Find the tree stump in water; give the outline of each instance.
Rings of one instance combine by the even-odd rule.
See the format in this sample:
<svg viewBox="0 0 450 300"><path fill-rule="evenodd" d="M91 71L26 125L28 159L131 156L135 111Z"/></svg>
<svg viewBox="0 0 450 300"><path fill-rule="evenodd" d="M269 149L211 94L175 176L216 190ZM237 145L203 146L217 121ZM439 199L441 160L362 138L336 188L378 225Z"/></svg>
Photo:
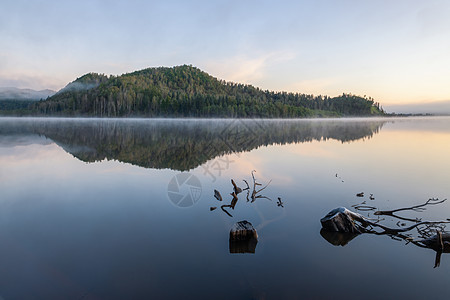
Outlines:
<svg viewBox="0 0 450 300"><path fill-rule="evenodd" d="M230 240L247 240L251 238L253 238L257 239L258 237L257 233L252 224L245 220L241 221L234 224L230 231Z"/></svg>
<svg viewBox="0 0 450 300"><path fill-rule="evenodd" d="M250 222L244 220L234 224L230 231L229 245L229 249L230 253L255 253L256 246L257 244L257 240L258 236L256 231Z"/></svg>
<svg viewBox="0 0 450 300"><path fill-rule="evenodd" d="M358 214L354 213L350 211L344 207L340 207L335 209L328 213L325 217L320 220L322 225L323 229L333 232L350 233L354 233L359 234L364 232L364 228L365 224L364 217ZM356 223L355 221L362 223L360 224Z"/></svg>

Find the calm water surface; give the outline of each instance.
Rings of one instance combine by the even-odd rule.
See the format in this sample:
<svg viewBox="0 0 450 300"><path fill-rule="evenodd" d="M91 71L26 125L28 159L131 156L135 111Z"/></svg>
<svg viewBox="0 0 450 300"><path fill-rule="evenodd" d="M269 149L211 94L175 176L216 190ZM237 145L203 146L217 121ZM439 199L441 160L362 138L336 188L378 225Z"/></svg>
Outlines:
<svg viewBox="0 0 450 300"><path fill-rule="evenodd" d="M344 246L333 246L333 238L322 238L320 219L334 208L344 206L355 211L357 204L387 210L423 203L430 198L450 198L450 118L433 118L272 121L248 120L142 120L0 119L0 299L337 299L341 298L368 299L426 299L448 299L450 271L450 254L442 254L440 267L433 268L436 252L391 237L365 234L355 237ZM249 220L257 230L259 237L254 253L235 253L243 250L229 244L229 229L240 220ZM219 207L231 203L232 179L242 188L246 187L245 179L253 189L252 169L259 189L270 183L255 201L247 201L246 192L241 193L234 209L226 208L232 218ZM401 216L435 221L450 218L450 203L444 202L420 212L404 211ZM411 222L385 217L379 221L391 227L411 225ZM225 199L221 203L213 197L216 188ZM359 212L372 218L375 208ZM358 192L365 192L365 198L355 197ZM279 196L284 207L276 205Z"/></svg>

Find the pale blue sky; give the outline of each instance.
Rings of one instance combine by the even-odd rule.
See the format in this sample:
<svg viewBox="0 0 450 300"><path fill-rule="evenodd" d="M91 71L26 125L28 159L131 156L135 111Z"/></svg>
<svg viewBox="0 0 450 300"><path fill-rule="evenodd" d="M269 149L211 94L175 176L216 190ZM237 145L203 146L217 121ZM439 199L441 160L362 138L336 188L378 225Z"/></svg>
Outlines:
<svg viewBox="0 0 450 300"><path fill-rule="evenodd" d="M192 64L220 79L253 84L264 89L320 94L337 95L343 92L372 96L382 104L450 100L450 1L381 0L329 1L324 0L304 1L202 1L128 1L0 0L0 86L12 86L37 89L50 88L56 90L89 71L116 75L148 67Z"/></svg>

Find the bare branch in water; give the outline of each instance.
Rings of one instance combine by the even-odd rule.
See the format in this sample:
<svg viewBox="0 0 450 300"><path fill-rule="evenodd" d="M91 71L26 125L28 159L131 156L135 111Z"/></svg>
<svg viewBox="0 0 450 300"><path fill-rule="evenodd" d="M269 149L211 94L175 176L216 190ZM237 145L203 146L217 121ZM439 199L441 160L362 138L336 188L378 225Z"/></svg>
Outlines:
<svg viewBox="0 0 450 300"><path fill-rule="evenodd" d="M450 220L442 221L420 221L417 219L406 219L392 214L395 212L408 210L419 211L423 211L425 206L442 203L446 200L430 199L425 203L407 208L402 208L389 211L383 211L375 213L377 215L387 215L404 220L410 221L416 223L410 226L399 228L392 228L379 223L380 220L374 222L373 220L342 207L330 211L321 221L323 229L343 234L354 233L358 234L365 233L377 235L387 235L394 240L400 241L404 240L407 244L411 243L419 247L431 249L436 251L435 268L440 265L441 257L441 253L450 253L450 234L445 232L446 224L450 223ZM414 239L409 231L416 229L419 235L419 239ZM363 210L365 202L352 206L358 209ZM397 226L405 226L406 224L398 222Z"/></svg>
<svg viewBox="0 0 450 300"><path fill-rule="evenodd" d="M242 190L242 189L236 185L236 184L232 178L231 181L231 182L233 186L234 190L235 193L238 194L243 191Z"/></svg>
<svg viewBox="0 0 450 300"><path fill-rule="evenodd" d="M393 216L393 213L401 211L411 210L416 211L422 211L426 209L424 207L428 205L434 205L442 203L446 201L447 199L440 200L436 198L431 198L423 204L413 206L409 207L396 209L394 210L382 211L378 211L373 214L378 215L389 215Z"/></svg>
<svg viewBox="0 0 450 300"><path fill-rule="evenodd" d="M233 192L229 194L233 197L230 204L226 204L221 206L221 210L225 212L228 216L233 217L227 208L234 210L236 205L238 201L238 194L243 191L247 190L247 202L249 202L250 200L249 198L251 189L249 183L244 179L246 186L247 187L243 189L239 188L233 179L230 180L233 186ZM254 173L257 171L252 170L251 174L253 181L253 188L252 192L251 197L251 203L255 202L257 198L258 199L267 199L271 201L273 200L266 196L259 193L268 187L272 180L271 180L264 186L258 190L255 187L263 185L257 182ZM214 189L214 196L217 200L222 201L222 197L218 191ZM280 197L279 199L278 206L283 206L283 202L282 204ZM211 211L216 208L210 208Z"/></svg>
<svg viewBox="0 0 450 300"><path fill-rule="evenodd" d="M267 187L271 182L273 180L270 180L265 186L256 192L257 193L258 193L265 189L266 187L267 189Z"/></svg>
<svg viewBox="0 0 450 300"><path fill-rule="evenodd" d="M243 191L251 189L250 188L248 183L245 179L243 180L246 184L248 186L244 189L243 190Z"/></svg>
<svg viewBox="0 0 450 300"><path fill-rule="evenodd" d="M225 211L225 207L233 207L230 205L222 205L221 207L222 211L224 211L228 216L233 217L226 209Z"/></svg>

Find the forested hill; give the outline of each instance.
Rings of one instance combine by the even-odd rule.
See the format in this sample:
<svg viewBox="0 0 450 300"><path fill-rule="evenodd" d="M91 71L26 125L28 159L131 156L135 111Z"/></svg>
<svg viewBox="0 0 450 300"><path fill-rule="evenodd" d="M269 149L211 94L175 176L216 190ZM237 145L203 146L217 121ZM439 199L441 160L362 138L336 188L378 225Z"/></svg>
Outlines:
<svg viewBox="0 0 450 300"><path fill-rule="evenodd" d="M295 93L265 91L253 86L223 81L215 78L195 67L185 65L169 68L164 67L156 68L150 68L118 76L106 76L101 74L89 73L77 79L48 99L34 104L31 108L34 113L46 115L81 116L116 117L238 117L244 118L249 117L288 118L292 117L378 115L384 114L383 110L372 99L346 94L337 97L317 96Z"/></svg>

